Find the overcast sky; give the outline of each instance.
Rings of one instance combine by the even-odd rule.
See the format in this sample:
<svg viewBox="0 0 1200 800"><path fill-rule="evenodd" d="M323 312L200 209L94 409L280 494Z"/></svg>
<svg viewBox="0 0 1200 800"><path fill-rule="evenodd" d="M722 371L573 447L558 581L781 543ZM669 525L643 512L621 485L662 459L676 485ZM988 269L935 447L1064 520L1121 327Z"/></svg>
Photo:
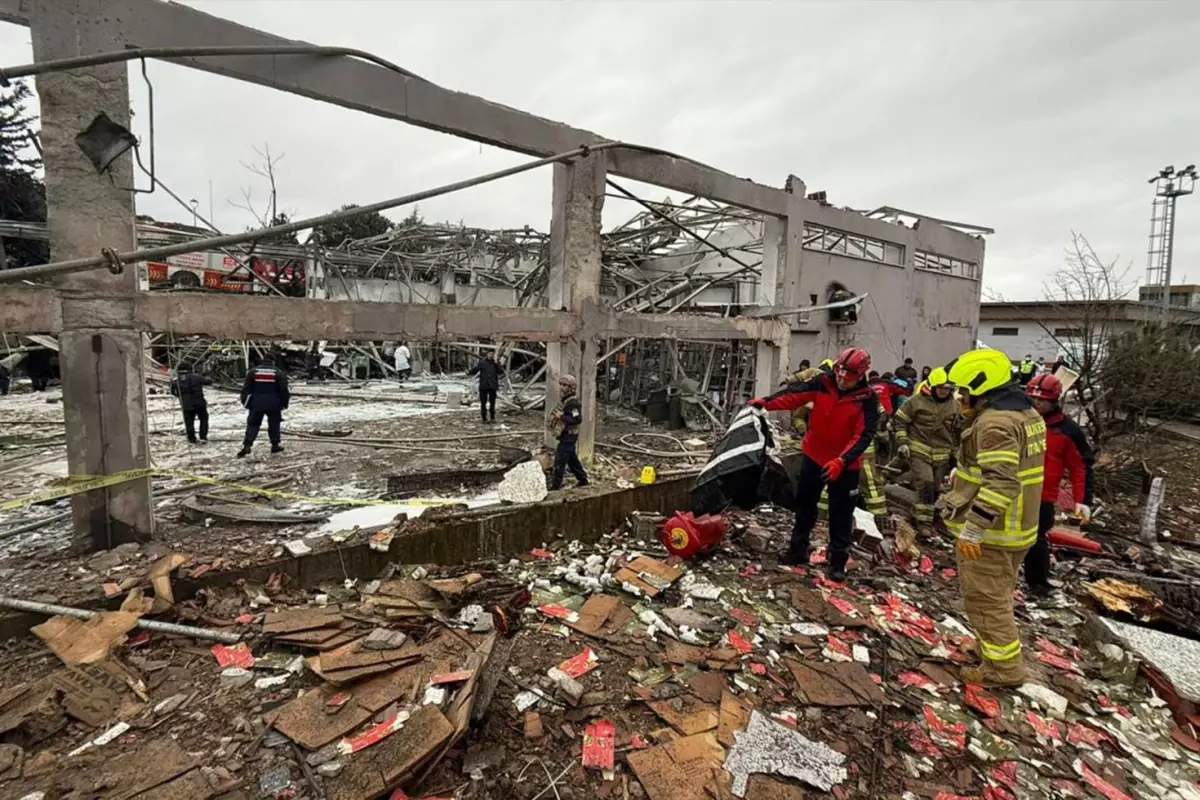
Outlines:
<svg viewBox="0 0 1200 800"><path fill-rule="evenodd" d="M793 172L838 205L865 208L888 204L937 217L990 226L984 287L1012 298L1038 298L1043 276L1059 267L1072 230L1085 234L1100 254L1132 265L1131 277L1144 277L1152 189L1146 180L1162 166L1200 162L1200 2L752 2L510 2L347 0L207 0L189 5L294 39L369 50L435 82L611 137L669 149L762 183L779 186ZM264 184L241 167L265 143L284 157L277 166L281 208L301 217L399 195L517 163L525 157L367 115L171 65L153 63L158 174L176 192L208 209L210 189L217 225L237 231L251 218L231 205L250 186L257 202L265 201ZM428 202L421 209L427 220L449 219L479 226L549 226L550 172L545 170ZM1200 282L1200 196L1179 202L1174 282ZM0 63L24 63L31 59L28 30L0 23ZM139 195L139 211L163 219L191 220L168 197ZM635 213L636 206L609 198L605 218L609 224ZM134 70L134 107L144 125L145 94ZM639 185L653 199L679 194Z"/></svg>

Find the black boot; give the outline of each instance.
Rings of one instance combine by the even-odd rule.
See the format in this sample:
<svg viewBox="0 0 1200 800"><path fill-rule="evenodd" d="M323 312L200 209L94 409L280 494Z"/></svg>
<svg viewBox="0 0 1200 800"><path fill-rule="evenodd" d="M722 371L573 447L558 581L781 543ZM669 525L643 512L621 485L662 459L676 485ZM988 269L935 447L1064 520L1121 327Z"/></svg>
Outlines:
<svg viewBox="0 0 1200 800"><path fill-rule="evenodd" d="M272 453L278 453L282 452L284 448L279 444L275 444L271 446L270 451Z"/></svg>
<svg viewBox="0 0 1200 800"><path fill-rule="evenodd" d="M242 458L250 454L250 447L244 446L237 452L236 457L238 458Z"/></svg>
<svg viewBox="0 0 1200 800"><path fill-rule="evenodd" d="M835 552L828 552L828 565L827 576L829 580L837 582L846 582L846 567L849 557L849 553Z"/></svg>
<svg viewBox="0 0 1200 800"><path fill-rule="evenodd" d="M803 548L790 548L780 559L778 563L783 566L791 566L806 567L809 563L809 553L807 547Z"/></svg>

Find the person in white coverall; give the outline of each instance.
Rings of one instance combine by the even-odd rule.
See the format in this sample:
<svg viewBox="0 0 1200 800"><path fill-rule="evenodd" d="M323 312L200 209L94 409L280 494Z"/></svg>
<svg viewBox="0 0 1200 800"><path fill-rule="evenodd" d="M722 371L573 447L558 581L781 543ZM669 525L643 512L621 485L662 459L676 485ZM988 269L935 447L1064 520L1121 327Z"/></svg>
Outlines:
<svg viewBox="0 0 1200 800"><path fill-rule="evenodd" d="M394 361L397 374L398 380L403 381L411 376L411 354L406 342L401 341L394 351Z"/></svg>

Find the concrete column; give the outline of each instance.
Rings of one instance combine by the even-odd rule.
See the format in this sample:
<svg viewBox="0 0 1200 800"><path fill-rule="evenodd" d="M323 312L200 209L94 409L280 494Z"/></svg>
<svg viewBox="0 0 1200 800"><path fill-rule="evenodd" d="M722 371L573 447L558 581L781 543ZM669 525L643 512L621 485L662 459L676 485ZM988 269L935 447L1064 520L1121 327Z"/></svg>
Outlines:
<svg viewBox="0 0 1200 800"><path fill-rule="evenodd" d="M803 247L805 220L805 207L810 201L805 200L806 187L803 181L795 176L789 176L787 186L790 193L787 199L787 223L783 238L784 245L780 254L781 265L778 287L782 304L789 307L805 306L809 300L801 294L801 282L804 252ZM789 319L794 329L804 327L798 324L799 316Z"/></svg>
<svg viewBox="0 0 1200 800"><path fill-rule="evenodd" d="M804 220L804 183L794 176L789 176L787 186L792 193L788 198L788 215L784 217L767 216L764 220L763 261L759 286L759 303L764 306L795 307L806 304L799 296ZM760 397L775 391L780 380L791 371L789 347L779 347L775 342L758 342L756 353L755 393ZM788 325L797 327L799 316L787 317Z"/></svg>
<svg viewBox="0 0 1200 800"><path fill-rule="evenodd" d="M781 349L771 342L761 341L756 344L756 352L754 392L756 397L765 397L778 390L780 381L788 374L787 364L783 362Z"/></svg>
<svg viewBox="0 0 1200 800"><path fill-rule="evenodd" d="M142 334L133 329L132 296L137 287L137 269L128 266L119 276L102 269L58 278L64 326L59 339L69 472L73 475L109 474L149 466ZM38 76L51 257L56 260L96 255L105 247L118 252L135 247L133 194L118 187L132 185L131 157L119 157L110 175L99 175L74 142L100 111L127 128L131 117L126 63ZM33 0L31 25L34 60L41 61L122 49L125 45L107 17L104 0ZM154 527L149 478L144 478L75 496L72 501L77 545L96 550L151 537Z"/></svg>
<svg viewBox="0 0 1200 800"><path fill-rule="evenodd" d="M598 305L601 264L601 219L606 171L606 156L602 153L553 166L553 208L550 231L550 270L548 280L549 309L569 311L582 316L585 310L595 309ZM570 374L577 378L584 413L579 442L579 456L586 464L590 464L594 449L596 412L596 360L599 355L597 344L591 337L581 336L562 342L548 342L545 405L547 422L561 401L557 385L559 375ZM545 444L553 446L554 436L548 430Z"/></svg>
<svg viewBox="0 0 1200 800"><path fill-rule="evenodd" d="M772 216L765 216L763 224L763 255L756 302L761 306L771 306L782 305L782 289L786 268L788 219Z"/></svg>

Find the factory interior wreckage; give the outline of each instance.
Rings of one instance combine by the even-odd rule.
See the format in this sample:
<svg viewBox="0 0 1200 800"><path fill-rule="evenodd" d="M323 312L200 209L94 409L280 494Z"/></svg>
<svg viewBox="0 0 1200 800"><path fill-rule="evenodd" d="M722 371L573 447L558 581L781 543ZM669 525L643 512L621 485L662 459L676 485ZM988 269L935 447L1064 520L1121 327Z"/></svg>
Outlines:
<svg viewBox="0 0 1200 800"><path fill-rule="evenodd" d="M963 683L958 673L978 649L958 595L952 536L917 534L908 519L920 503L901 465L879 458L883 513L857 508L847 582L827 578L825 523L818 523L810 566L784 566L790 509L766 502L706 515L695 499L703 469L734 449L733 430L752 431L753 467L788 474L800 457L797 428L746 408L786 384L802 358L817 363L852 346L871 352L878 370L947 363L976 344L986 228L892 208L845 209L791 174L775 189L652 146L615 141L438 85L370 52L295 42L162 0L0 0L0 21L31 29L34 62L0 69L0 79L37 81L48 223L0 222L0 238L48 241L49 263L0 270L0 365L12 384L0 398L0 795L17 798L560 798L903 798L1200 797L1200 604L1192 589L1200 572L1189 487L1178 467L1200 457L1191 428L1110 440L1096 460L1096 511L1088 527L1055 538L1056 593L1016 601L1030 676L1012 692ZM529 160L485 175L235 234L219 231L171 188L170 165L130 133L130 81L167 62L505 149ZM280 245L276 236L414 204L538 169L553 186L549 225L495 230L414 220L367 237ZM138 217L134 203L144 190L170 195L193 225ZM629 208L622 223L602 226L604 207ZM580 466L562 489L564 452Z"/></svg>

